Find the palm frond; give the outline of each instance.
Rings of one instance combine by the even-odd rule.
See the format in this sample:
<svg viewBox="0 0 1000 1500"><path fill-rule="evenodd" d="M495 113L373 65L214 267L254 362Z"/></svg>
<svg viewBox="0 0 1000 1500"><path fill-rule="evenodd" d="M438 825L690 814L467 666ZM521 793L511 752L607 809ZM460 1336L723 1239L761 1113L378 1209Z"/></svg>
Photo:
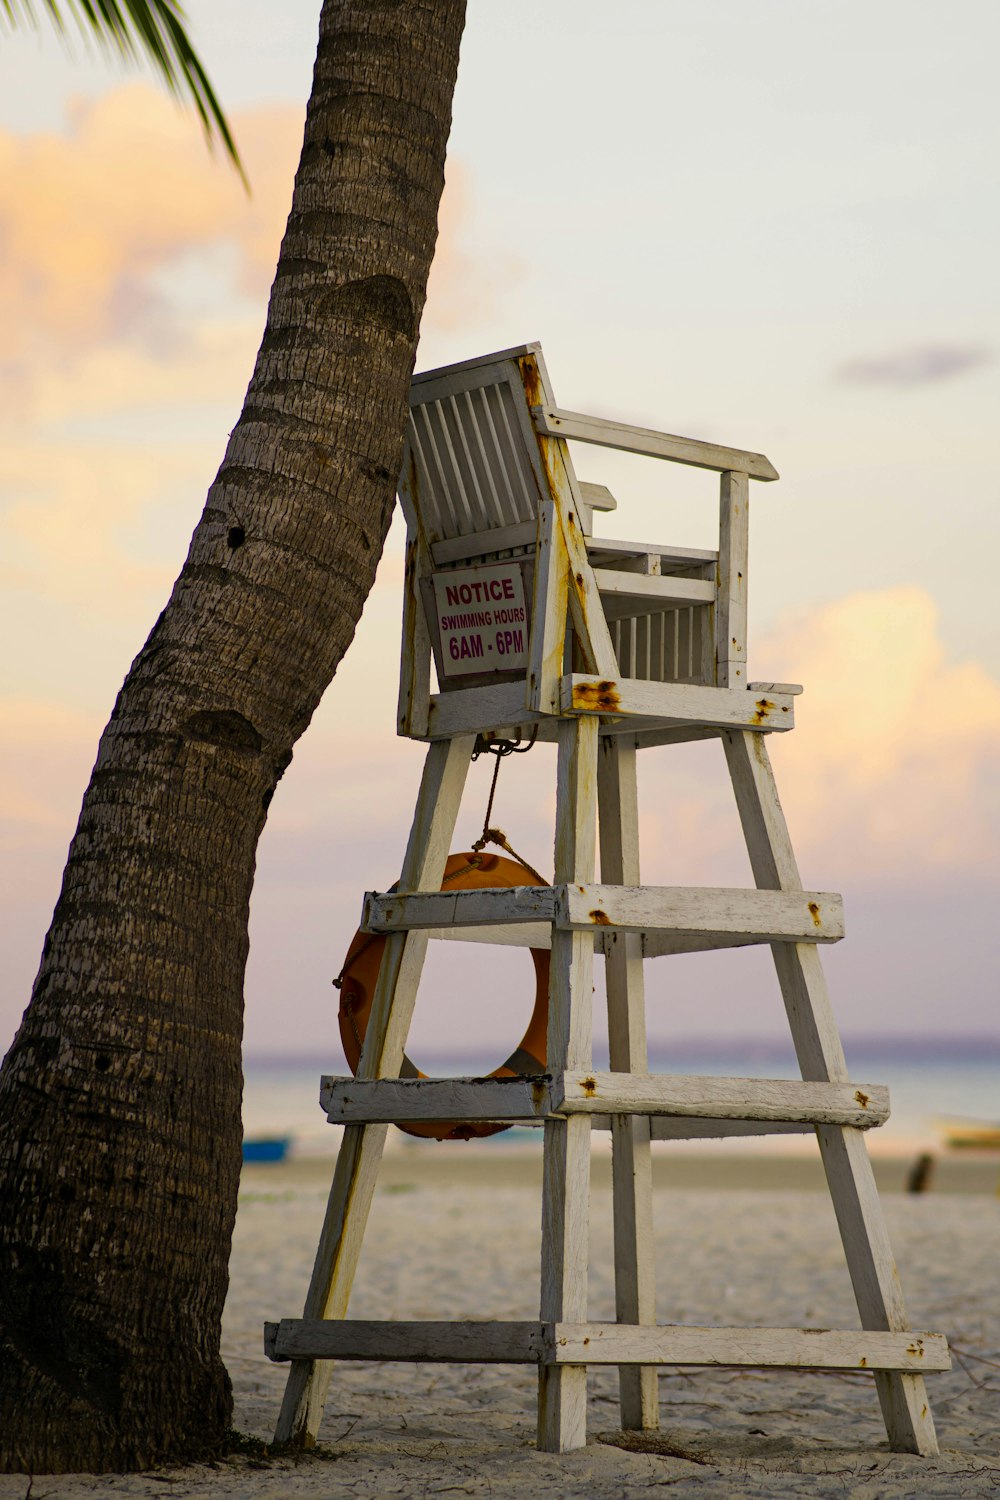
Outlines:
<svg viewBox="0 0 1000 1500"><path fill-rule="evenodd" d="M184 25L184 12L177 0L42 0L43 7L55 29L65 35L67 14L71 15L85 35L95 38L105 50L113 51L130 64L145 56L176 98L187 98L197 111L210 144L217 135L245 184L246 176L231 130L206 73L189 40ZM0 15L5 15L11 27L26 23L38 27L38 6L35 0L0 0Z"/></svg>

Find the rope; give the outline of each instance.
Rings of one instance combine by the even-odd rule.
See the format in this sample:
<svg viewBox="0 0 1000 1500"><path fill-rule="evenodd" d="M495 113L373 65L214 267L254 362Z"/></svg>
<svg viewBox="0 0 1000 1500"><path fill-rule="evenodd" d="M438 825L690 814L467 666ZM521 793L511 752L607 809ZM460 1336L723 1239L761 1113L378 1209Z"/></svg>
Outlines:
<svg viewBox="0 0 1000 1500"><path fill-rule="evenodd" d="M522 746L520 738L514 741L499 739L495 740L479 736L472 754L473 762L483 754L493 754L496 760L481 837L472 844L473 855L464 865L444 876L443 885L481 867L482 861L478 857L487 844L493 844L505 851L542 886L548 886L550 882L514 850L502 829L489 826L497 784L501 760L512 754L524 754L534 746L537 736L537 725L528 742ZM366 952L373 943L382 939L383 934L369 934L351 958L332 981L332 985L339 990L349 967ZM344 1003L359 1047L363 1044L355 1023L353 1002L349 999Z"/></svg>
<svg viewBox="0 0 1000 1500"><path fill-rule="evenodd" d="M501 739L493 740L478 736L472 757L473 761L486 753L494 755L496 760L481 836L472 846L477 854L490 842L510 854L516 862L530 874L540 886L546 886L550 883L532 866L514 850L502 829L490 826L490 822L501 762L505 757L516 753L523 754L533 748L537 737L536 725L528 742L522 746L519 738L515 741Z"/></svg>

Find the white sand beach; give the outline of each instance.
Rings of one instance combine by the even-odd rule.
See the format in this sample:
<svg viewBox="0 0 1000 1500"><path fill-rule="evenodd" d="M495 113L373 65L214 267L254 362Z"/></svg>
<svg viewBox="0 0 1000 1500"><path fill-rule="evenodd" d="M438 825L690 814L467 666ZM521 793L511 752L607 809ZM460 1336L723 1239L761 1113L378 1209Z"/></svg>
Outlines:
<svg viewBox="0 0 1000 1500"><path fill-rule="evenodd" d="M241 1454L214 1465L131 1476L35 1476L30 1500L164 1496L209 1500L458 1495L490 1497L614 1497L672 1494L711 1497L836 1496L859 1500L995 1495L1000 1491L1000 1305L998 1296L999 1159L940 1164L934 1191L917 1197L900 1193L907 1162L882 1160L877 1172L914 1329L946 1332L956 1357L953 1372L928 1378L943 1454L933 1461L889 1453L871 1378L862 1374L690 1370L661 1374L661 1429L657 1438L623 1440L617 1429L616 1372L591 1372L589 1446L563 1457L534 1450L535 1371L527 1367L342 1364L336 1368L317 1451L294 1459ZM657 1157L655 1197L660 1322L855 1327L856 1316L834 1218L814 1159L676 1153ZM400 1146L386 1157L351 1311L358 1318L537 1317L540 1231L539 1153L529 1146ZM224 1352L234 1381L237 1428L267 1441L274 1429L286 1368L268 1363L262 1352L262 1323L299 1315L330 1181L329 1161L292 1161L285 1166L245 1168L224 1331ZM593 1161L591 1315L613 1317L610 1164L599 1147ZM0 1497L26 1497L27 1478L0 1477Z"/></svg>

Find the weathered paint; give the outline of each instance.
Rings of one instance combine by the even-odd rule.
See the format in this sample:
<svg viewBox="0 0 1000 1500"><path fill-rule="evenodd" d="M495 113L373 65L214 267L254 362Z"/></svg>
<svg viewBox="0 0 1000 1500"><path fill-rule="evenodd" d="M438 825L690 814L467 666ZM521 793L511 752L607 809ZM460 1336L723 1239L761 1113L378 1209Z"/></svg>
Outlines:
<svg viewBox="0 0 1000 1500"><path fill-rule="evenodd" d="M617 683L612 680L602 680L598 682L574 683L572 695L572 711L585 712L617 713L620 709L621 701Z"/></svg>

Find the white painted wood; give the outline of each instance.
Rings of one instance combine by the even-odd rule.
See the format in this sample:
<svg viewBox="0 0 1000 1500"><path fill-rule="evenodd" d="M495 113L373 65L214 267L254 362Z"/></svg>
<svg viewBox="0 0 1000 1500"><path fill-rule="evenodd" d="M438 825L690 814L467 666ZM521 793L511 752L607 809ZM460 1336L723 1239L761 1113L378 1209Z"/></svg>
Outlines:
<svg viewBox="0 0 1000 1500"><path fill-rule="evenodd" d="M607 486L578 480L579 491L584 504L588 509L608 513L615 511L617 507L617 500Z"/></svg>
<svg viewBox="0 0 1000 1500"><path fill-rule="evenodd" d="M361 925L365 931L379 933L426 928L473 926L493 923L554 921L557 911L557 894L553 887L524 886L463 891L423 892L411 895L393 892L383 894L371 892L365 894ZM463 897L474 897L470 903Z"/></svg>
<svg viewBox="0 0 1000 1500"><path fill-rule="evenodd" d="M590 713L638 717L658 722L663 727L691 722L721 728L742 728L763 731L788 731L794 726L794 703L792 697L754 695L743 689L722 689L680 682L650 682L635 678L604 679L584 674L568 674L563 677L560 698L563 713ZM655 722L645 727L657 727Z"/></svg>
<svg viewBox="0 0 1000 1500"><path fill-rule="evenodd" d="M683 606L715 603L716 587L711 581L663 575L646 575L629 571L595 568L594 575L606 614L609 619L645 611L672 609Z"/></svg>
<svg viewBox="0 0 1000 1500"><path fill-rule="evenodd" d="M522 701L526 709L535 713L559 713L560 676L563 669L569 586L568 567L562 530L554 499L546 498L539 504L526 699L522 688Z"/></svg>
<svg viewBox="0 0 1000 1500"><path fill-rule="evenodd" d="M562 537L561 559L567 570L568 605L575 632L575 647L587 670L602 675L616 672L617 663L599 593L587 553L581 518L581 500L571 460L565 443L539 436L538 441L539 451L555 505L555 520Z"/></svg>
<svg viewBox="0 0 1000 1500"><path fill-rule="evenodd" d="M650 1122L640 1116L611 1116L616 1315L619 1324L655 1324L655 1256L653 1240ZM638 887L640 879L639 824L635 749L610 741L600 742L598 764L598 800L602 882ZM615 932L607 935L605 953L610 1067L616 1073L646 1072L648 1067L641 935ZM659 1424L658 1375L654 1366L623 1365L619 1372L621 1424L624 1430L654 1430Z"/></svg>
<svg viewBox="0 0 1000 1500"><path fill-rule="evenodd" d="M704 576L695 569L710 568L713 578L718 556L717 550L696 549L667 545L661 543L633 542L603 537L587 537L586 546L594 566L608 565L621 566L623 561L654 555L660 559L660 571L665 574L680 571L692 572L693 576Z"/></svg>
<svg viewBox="0 0 1000 1500"><path fill-rule="evenodd" d="M813 1134L816 1127L810 1122L703 1119L687 1117L654 1117L650 1118L650 1133L653 1140L719 1139L748 1136L762 1136L792 1134ZM600 1129L600 1116L593 1116L592 1129Z"/></svg>
<svg viewBox="0 0 1000 1500"><path fill-rule="evenodd" d="M880 1085L828 1084L791 1080L767 1080L580 1070L541 1075L536 1079L444 1079L323 1077L320 1099L331 1123L397 1123L413 1120L536 1120L558 1115L590 1114L672 1116L683 1119L832 1123L869 1130L885 1122L889 1114L888 1090Z"/></svg>
<svg viewBox="0 0 1000 1500"><path fill-rule="evenodd" d="M771 481L780 476L765 456L569 411L550 405L532 407L532 415L539 433L626 451L720 472L739 470L756 479Z"/></svg>
<svg viewBox="0 0 1000 1500"><path fill-rule="evenodd" d="M564 1323L545 1330L545 1358L573 1362L585 1356L589 1363L608 1364L644 1360L667 1364L710 1366L939 1371L952 1368L946 1339L940 1334L826 1330L820 1329L726 1328L666 1325L636 1329L609 1323L586 1323L576 1329Z"/></svg>
<svg viewBox="0 0 1000 1500"><path fill-rule="evenodd" d="M829 1122L865 1129L882 1124L889 1116L889 1091L882 1085L836 1084L782 1079L718 1078L711 1076L634 1074L569 1069L553 1073L549 1090L552 1109L568 1113L586 1112L662 1114L694 1117Z"/></svg>
<svg viewBox="0 0 1000 1500"><path fill-rule="evenodd" d="M801 695L804 690L801 684L765 681L753 681L747 684L750 691L756 693L764 693L770 695L777 693L794 696Z"/></svg>
<svg viewBox="0 0 1000 1500"><path fill-rule="evenodd" d="M555 722L525 706L525 683L516 679L511 682L497 683L482 687L450 690L430 697L427 735L431 740L448 739L461 734L484 734L490 737L514 737L517 731L524 735L534 732L540 740L554 740L556 736Z"/></svg>
<svg viewBox="0 0 1000 1500"><path fill-rule="evenodd" d="M785 892L726 888L590 885L577 884L554 887L556 925L585 930L590 926L613 927L641 933L669 932L673 934L736 938L741 942L834 942L844 936L842 899L838 894L821 892Z"/></svg>
<svg viewBox="0 0 1000 1500"><path fill-rule="evenodd" d="M746 473L727 472L722 474L720 484L720 537L715 616L716 667L715 681L718 687L744 688L747 681L747 606L749 485ZM766 701L771 695L757 695L761 701Z"/></svg>
<svg viewBox="0 0 1000 1500"><path fill-rule="evenodd" d="M547 1121L544 1132L540 1318L544 1321L586 1320L589 1236L590 1124L582 1115L570 1120ZM558 748L555 869L556 881L593 881L596 854L597 754L597 722L578 720L560 724ZM593 944L586 934L552 931L547 1056L550 1069L587 1068L591 1063ZM586 1444L586 1366L539 1370L538 1445L543 1451L564 1452Z"/></svg>
<svg viewBox="0 0 1000 1500"><path fill-rule="evenodd" d="M595 928L701 937L704 947L780 941L834 942L844 934L842 900L835 893L750 890L735 888L639 887L577 883L545 887L526 886L438 892L366 894L361 925L365 931L384 933L411 930L549 921L561 929L588 932Z"/></svg>
<svg viewBox="0 0 1000 1500"><path fill-rule="evenodd" d="M818 1128L817 1137L862 1323L867 1328L905 1332L908 1323L900 1285L863 1137L855 1129ZM723 742L755 879L759 887L801 890L801 882L763 738L755 734L724 734ZM812 945L773 945L772 953L803 1078L841 1082L847 1078L847 1068L817 949ZM932 1456L939 1448L924 1381L918 1374L881 1374L875 1379L891 1448Z"/></svg>
<svg viewBox="0 0 1000 1500"><path fill-rule="evenodd" d="M304 1311L306 1319L345 1317L388 1127L357 1125L346 1128L338 1157ZM440 885L475 740L465 737L434 745L428 750L401 876L402 888ZM421 933L391 935L386 946L358 1070L360 1078L399 1074L427 940ZM314 1443L332 1371L328 1362L296 1361L292 1364L275 1433L275 1442Z"/></svg>
<svg viewBox="0 0 1000 1500"><path fill-rule="evenodd" d="M507 551L511 552L534 549L536 538L536 520L500 526L436 542L429 548L433 562L438 567L461 561Z"/></svg>
<svg viewBox="0 0 1000 1500"><path fill-rule="evenodd" d="M948 1371L952 1365L946 1339L940 1334L850 1330L710 1327L689 1325L652 1325L639 1329L614 1323L437 1321L301 1320L286 1319L265 1325L265 1352L272 1361L311 1359L564 1365L633 1363L641 1359L665 1365L887 1371Z"/></svg>

